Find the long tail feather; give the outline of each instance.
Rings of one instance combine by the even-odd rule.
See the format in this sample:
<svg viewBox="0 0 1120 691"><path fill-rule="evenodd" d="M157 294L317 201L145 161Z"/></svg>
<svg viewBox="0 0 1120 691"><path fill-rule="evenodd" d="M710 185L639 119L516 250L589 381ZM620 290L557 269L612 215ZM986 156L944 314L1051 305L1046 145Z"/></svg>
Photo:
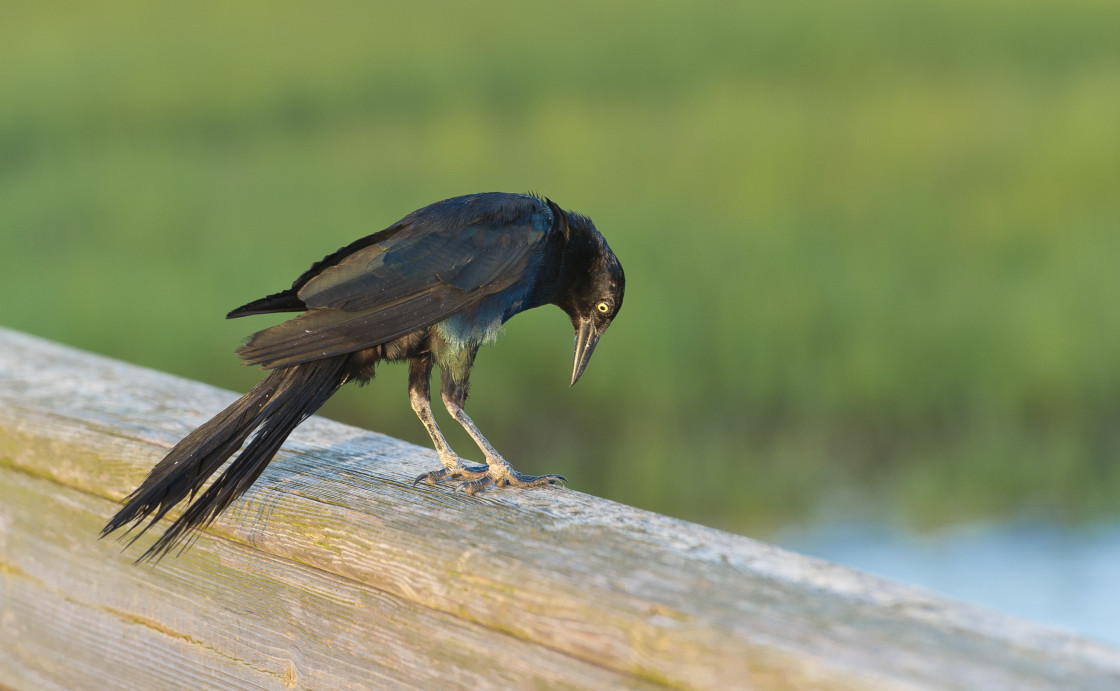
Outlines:
<svg viewBox="0 0 1120 691"><path fill-rule="evenodd" d="M181 543L186 546L194 534L209 523L252 485L296 426L316 411L347 379L347 355L274 370L246 394L179 442L125 501L125 506L103 527L102 537L128 525L124 536L139 528L129 541L130 545L164 516L170 509L189 496L192 501L185 511L137 561L158 560ZM241 452L195 500L196 495L210 477L249 439L248 443Z"/></svg>

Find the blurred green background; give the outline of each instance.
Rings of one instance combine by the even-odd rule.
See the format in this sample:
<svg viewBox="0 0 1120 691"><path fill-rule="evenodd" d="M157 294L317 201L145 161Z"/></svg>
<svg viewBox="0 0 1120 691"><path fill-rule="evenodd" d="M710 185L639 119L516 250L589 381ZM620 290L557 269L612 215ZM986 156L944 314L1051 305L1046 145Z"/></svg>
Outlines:
<svg viewBox="0 0 1120 691"><path fill-rule="evenodd" d="M474 191L537 191L593 218L627 268L627 302L578 387L568 389L572 328L555 307L513 319L504 338L479 356L469 410L497 447L523 471L564 473L574 488L731 530L760 536L829 505L922 527L1027 513L1063 521L1116 516L1120 502L1120 280L1120 4L1116 0L778 3L684 2L147 3L143 2L48 3L8 0L0 33L0 324L239 391L253 385L260 372L239 366L233 350L244 336L275 321L266 317L226 322L227 309L285 287L317 258L432 201ZM404 367L384 367L372 386L347 389L324 410L328 416L429 445L406 400ZM443 425L462 454L479 455L445 415Z"/></svg>

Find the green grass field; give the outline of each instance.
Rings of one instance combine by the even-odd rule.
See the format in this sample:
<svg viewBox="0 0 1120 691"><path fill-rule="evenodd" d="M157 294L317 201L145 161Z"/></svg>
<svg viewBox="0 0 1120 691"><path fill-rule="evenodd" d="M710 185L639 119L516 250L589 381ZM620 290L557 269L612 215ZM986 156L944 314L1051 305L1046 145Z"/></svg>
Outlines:
<svg viewBox="0 0 1120 691"><path fill-rule="evenodd" d="M1024 511L1068 520L1116 513L1120 502L1120 5L1115 2L840 2L808 7L786 3L370 3L7 3L0 37L0 324L238 390L259 377L231 353L244 335L275 320L223 321L227 309L285 286L318 257L431 201L466 192L535 190L592 217L627 267L627 303L578 387L567 389L572 331L559 309L537 310L514 319L501 343L480 354L469 410L505 456L526 472L563 472L575 488L730 529L757 534L837 501L925 526ZM324 411L331 417L428 444L406 401L404 369L386 367L372 386L346 391ZM478 457L465 435L451 434L461 454Z"/></svg>

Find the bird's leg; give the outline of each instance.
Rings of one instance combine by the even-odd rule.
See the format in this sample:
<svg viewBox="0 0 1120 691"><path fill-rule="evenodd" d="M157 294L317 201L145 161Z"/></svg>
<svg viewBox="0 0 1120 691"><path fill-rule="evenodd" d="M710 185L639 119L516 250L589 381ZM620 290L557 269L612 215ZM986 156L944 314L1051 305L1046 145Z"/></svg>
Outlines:
<svg viewBox="0 0 1120 691"><path fill-rule="evenodd" d="M413 484L423 481L432 484L448 478L457 478L476 479L485 477L488 469L486 466L465 466L452 449L441 432L432 414L430 402L430 376L432 369L432 362L430 356L413 358L410 362L409 383L409 398L413 409L428 432L444 468L419 475Z"/></svg>
<svg viewBox="0 0 1120 691"><path fill-rule="evenodd" d="M452 374L444 368L441 378L441 391L444 404L448 411L472 438L486 457L488 466L484 476L464 484L464 489L469 494L474 494L490 486L504 487L510 485L521 488L538 487L567 481L565 477L558 475L546 475L536 476L524 475L515 470L493 447L462 408L468 391L467 381L456 381Z"/></svg>

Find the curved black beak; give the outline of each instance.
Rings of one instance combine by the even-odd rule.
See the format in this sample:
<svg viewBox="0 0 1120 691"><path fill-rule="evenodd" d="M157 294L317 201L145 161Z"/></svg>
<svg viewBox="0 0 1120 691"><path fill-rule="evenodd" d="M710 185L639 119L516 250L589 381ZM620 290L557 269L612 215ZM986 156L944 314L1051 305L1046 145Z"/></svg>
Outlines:
<svg viewBox="0 0 1120 691"><path fill-rule="evenodd" d="M576 329L575 337L573 365L571 385L575 384L581 376L589 361L603 331L596 328L592 320L587 318L581 318Z"/></svg>

